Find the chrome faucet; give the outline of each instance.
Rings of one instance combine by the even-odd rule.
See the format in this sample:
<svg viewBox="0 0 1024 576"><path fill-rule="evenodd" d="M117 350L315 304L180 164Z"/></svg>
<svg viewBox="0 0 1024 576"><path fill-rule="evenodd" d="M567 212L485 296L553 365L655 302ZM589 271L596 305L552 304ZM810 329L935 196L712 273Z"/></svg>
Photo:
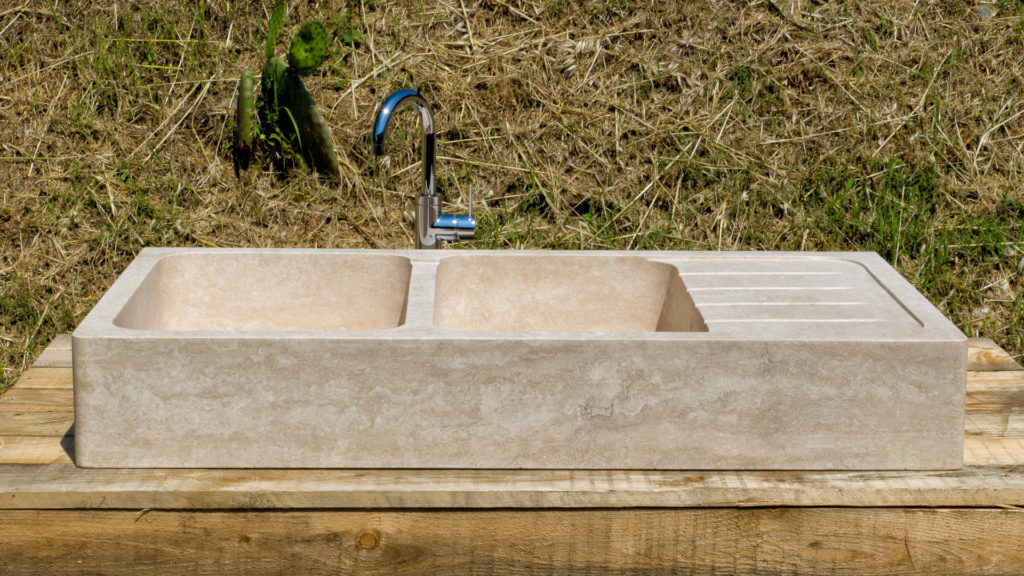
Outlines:
<svg viewBox="0 0 1024 576"><path fill-rule="evenodd" d="M464 215L447 214L440 212L440 199L435 190L435 133L433 119L429 106L419 93L408 89L396 91L387 97L376 114L373 129L373 142L375 156L384 155L387 130L392 113L405 104L415 105L421 115L423 134L422 154L423 174L423 189L417 199L415 218L417 248L428 249L437 248L440 241L472 240L475 236L476 220L472 213L472 184L469 193L469 213Z"/></svg>

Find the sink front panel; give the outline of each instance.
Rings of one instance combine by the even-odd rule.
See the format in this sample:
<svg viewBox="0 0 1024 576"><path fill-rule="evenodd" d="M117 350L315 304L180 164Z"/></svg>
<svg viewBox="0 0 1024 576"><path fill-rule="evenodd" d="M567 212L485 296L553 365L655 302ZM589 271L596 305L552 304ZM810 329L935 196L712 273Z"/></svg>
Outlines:
<svg viewBox="0 0 1024 576"><path fill-rule="evenodd" d="M962 467L966 365L966 338L876 254L629 253L145 249L74 332L75 460L85 467L334 468L769 469L848 470L952 469Z"/></svg>
<svg viewBox="0 0 1024 576"><path fill-rule="evenodd" d="M957 357L953 350L909 345L886 345L890 360L881 359L874 344L780 343L772 347L756 342L579 341L407 340L381 341L283 340L267 338L236 341L217 339L139 341L103 354L106 361L118 364L115 372L97 366L80 368L77 394L85 395L76 415L76 462L89 467L178 467L673 469L871 469L956 468L961 466L963 439L962 391L953 386ZM96 357L103 344L93 343L75 349L81 357Z"/></svg>

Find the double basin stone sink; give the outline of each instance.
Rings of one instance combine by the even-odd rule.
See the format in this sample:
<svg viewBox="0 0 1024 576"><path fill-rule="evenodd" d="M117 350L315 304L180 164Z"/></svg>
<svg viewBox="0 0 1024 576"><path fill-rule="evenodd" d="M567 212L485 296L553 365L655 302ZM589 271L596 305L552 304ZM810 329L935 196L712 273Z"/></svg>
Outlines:
<svg viewBox="0 0 1024 576"><path fill-rule="evenodd" d="M75 459L83 467L717 469L949 469L962 467L966 363L966 338L890 266L873 253L771 253L146 249L129 266L73 334L75 394Z"/></svg>

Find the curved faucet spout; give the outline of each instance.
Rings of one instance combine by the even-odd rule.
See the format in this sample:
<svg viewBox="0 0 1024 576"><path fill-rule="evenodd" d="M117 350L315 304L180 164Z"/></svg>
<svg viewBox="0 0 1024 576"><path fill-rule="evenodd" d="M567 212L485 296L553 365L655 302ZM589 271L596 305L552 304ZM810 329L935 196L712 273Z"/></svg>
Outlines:
<svg viewBox="0 0 1024 576"><path fill-rule="evenodd" d="M374 120L373 139L374 153L379 156L385 154L385 144L388 128L392 114L401 107L405 105L413 105L420 111L423 134L422 153L423 175L423 195L430 196L435 196L435 132L433 119L429 106L419 93L413 90L405 89L391 94L384 102L379 109Z"/></svg>
<svg viewBox="0 0 1024 576"><path fill-rule="evenodd" d="M416 211L416 248L436 248L440 242L448 242L462 240L472 240L475 236L476 220L472 213L472 185L469 199L470 209L469 214L446 214L441 212L439 198L435 193L435 134L433 118L429 106L418 92L404 88L387 97L377 112L373 126L373 143L374 153L379 156L384 154L388 127L392 114L403 105L414 105L421 114L423 134L422 153L423 175L423 191L417 198Z"/></svg>

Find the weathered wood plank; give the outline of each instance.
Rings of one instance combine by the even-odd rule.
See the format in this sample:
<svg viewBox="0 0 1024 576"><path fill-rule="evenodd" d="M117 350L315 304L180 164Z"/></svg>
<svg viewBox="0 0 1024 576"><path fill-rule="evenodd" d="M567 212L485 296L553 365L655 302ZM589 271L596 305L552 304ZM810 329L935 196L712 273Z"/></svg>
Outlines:
<svg viewBox="0 0 1024 576"><path fill-rule="evenodd" d="M67 463L38 466L0 465L0 509L119 508L206 509L387 508L590 508L769 506L1024 506L1024 466L978 466L957 471L911 472L774 472L459 470L221 470L81 469Z"/></svg>
<svg viewBox="0 0 1024 576"><path fill-rule="evenodd" d="M1020 370L1024 369L1006 352L992 340L985 338L975 338L968 341L968 370L996 371L1009 370Z"/></svg>
<svg viewBox="0 0 1024 576"><path fill-rule="evenodd" d="M49 367L70 368L72 365L72 339L70 334L60 334L55 337L35 361L33 366L38 367Z"/></svg>
<svg viewBox="0 0 1024 576"><path fill-rule="evenodd" d="M1019 462L1024 463L1024 438L995 438L970 436L965 438L965 449L964 460L966 466L977 466L1002 465L1008 462Z"/></svg>
<svg viewBox="0 0 1024 576"><path fill-rule="evenodd" d="M966 400L966 414L972 414L995 413L1007 415L1017 411L1024 411L1024 389L1018 390L984 391L969 391Z"/></svg>
<svg viewBox="0 0 1024 576"><path fill-rule="evenodd" d="M73 465L71 454L73 450L73 437L69 435L64 437L36 436L0 436L0 462L7 464L43 464L58 463L66 465Z"/></svg>
<svg viewBox="0 0 1024 576"><path fill-rule="evenodd" d="M777 509L586 510L378 512L338 511L241 512L124 511L0 511L0 575L43 575L91 573L137 575L305 574L310 576L346 574L403 576L515 575L675 575L750 574L767 575L840 574L851 576L875 574L910 575L1020 574L1024 555L1024 517L1024 511L1003 509L916 509L785 508Z"/></svg>
<svg viewBox="0 0 1024 576"><path fill-rule="evenodd" d="M0 436L49 436L60 437L66 435L74 420L74 412L67 410L27 410L7 409L0 402Z"/></svg>
<svg viewBox="0 0 1024 576"><path fill-rule="evenodd" d="M1024 371L1009 371L983 372L971 371L967 373L967 381L966 388L968 392L979 392L988 391L992 392L1005 391L1018 391L1024 389Z"/></svg>
<svg viewBox="0 0 1024 576"><path fill-rule="evenodd" d="M14 390L20 387L29 388L42 388L73 389L73 373L70 368L62 367L32 367L23 373L15 385Z"/></svg>
<svg viewBox="0 0 1024 576"><path fill-rule="evenodd" d="M0 407L8 411L73 411L73 390L58 388L34 388L17 386L8 391L0 400Z"/></svg>
<svg viewBox="0 0 1024 576"><path fill-rule="evenodd" d="M1024 430L1024 371L1004 371L1002 372L969 372L967 379L966 410L965 431L970 436L1003 437L1015 437L1019 431Z"/></svg>
<svg viewBox="0 0 1024 576"><path fill-rule="evenodd" d="M965 418L965 431L967 436L997 438L1024 438L1024 406L1015 409L993 412L968 412Z"/></svg>

